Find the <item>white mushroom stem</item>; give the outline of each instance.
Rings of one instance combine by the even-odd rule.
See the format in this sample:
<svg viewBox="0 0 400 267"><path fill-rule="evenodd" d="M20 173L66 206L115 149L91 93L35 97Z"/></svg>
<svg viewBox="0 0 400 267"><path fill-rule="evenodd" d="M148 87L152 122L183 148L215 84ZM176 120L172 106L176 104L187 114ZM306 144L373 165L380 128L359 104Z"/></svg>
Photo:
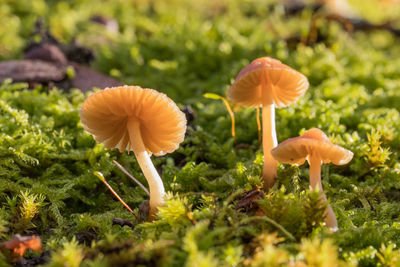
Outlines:
<svg viewBox="0 0 400 267"><path fill-rule="evenodd" d="M278 163L271 154L272 149L278 145L277 141L275 125L275 105L273 104L272 95L273 88L266 88L273 86L269 78L268 72L261 74L262 98L262 124L263 136L262 140L263 144L264 164L263 171L264 188L266 192L274 185L277 172Z"/></svg>
<svg viewBox="0 0 400 267"><path fill-rule="evenodd" d="M264 164L263 169L263 173L264 187L267 192L274 184L276 176L278 163L272 156L270 152L273 148L277 146L277 141L275 127L275 108L273 103L269 105L263 105L262 109L263 131L263 138L262 140L263 144Z"/></svg>
<svg viewBox="0 0 400 267"><path fill-rule="evenodd" d="M149 213L149 218L152 219L157 211L157 208L164 204L164 200L165 192L162 180L159 175L154 166L146 149L145 148L141 134L139 121L135 118L130 118L127 124L131 145L140 167L149 185L150 193L150 197L149 204L150 208Z"/></svg>
<svg viewBox="0 0 400 267"><path fill-rule="evenodd" d="M318 188L322 198L326 203L327 199L323 191L321 180L321 164L322 164L321 160L318 156L314 155L310 155L308 159L309 165L310 184L313 190L315 190ZM335 231L338 229L338 226L336 217L330 205L328 203L328 205L325 212L325 221L328 228L330 228Z"/></svg>

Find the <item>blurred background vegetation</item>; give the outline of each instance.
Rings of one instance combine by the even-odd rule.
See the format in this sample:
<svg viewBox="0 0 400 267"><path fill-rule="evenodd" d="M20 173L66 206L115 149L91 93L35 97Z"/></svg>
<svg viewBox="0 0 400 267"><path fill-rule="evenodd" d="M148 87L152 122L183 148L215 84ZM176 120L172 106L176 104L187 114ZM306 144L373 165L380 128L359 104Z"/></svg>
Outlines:
<svg viewBox="0 0 400 267"><path fill-rule="evenodd" d="M38 21L42 21L45 29L61 43L76 42L93 50L96 57L93 67L128 84L138 84L144 87L156 88L169 94L172 98L181 102L189 103L205 92L224 92L239 70L253 59L267 54L282 60L310 76L311 82L319 82L324 78L312 73L306 63L309 55L300 55L296 60L297 53L304 54L305 47L301 45L294 49L288 49L288 45L299 43L305 44L315 30L311 25L316 16L313 10L318 9L318 14L337 14L345 19L362 19L377 25L391 22L394 27L399 26L398 17L400 10L395 1L374 0L362 1L327 1L279 1L275 0L261 1L251 0L237 1L219 0L207 2L199 1L151 1L147 0L115 1L76 0L70 1L34 0L2 0L0 7L1 28L0 33L0 60L21 58L28 42L40 42L40 36L35 27ZM320 19L315 21L321 44L326 44L319 48L333 47L332 53L341 52L337 39L348 38L336 28L343 27L341 20L333 21ZM392 36L382 38L376 37L381 46L390 45ZM331 61L328 55L320 61Z"/></svg>

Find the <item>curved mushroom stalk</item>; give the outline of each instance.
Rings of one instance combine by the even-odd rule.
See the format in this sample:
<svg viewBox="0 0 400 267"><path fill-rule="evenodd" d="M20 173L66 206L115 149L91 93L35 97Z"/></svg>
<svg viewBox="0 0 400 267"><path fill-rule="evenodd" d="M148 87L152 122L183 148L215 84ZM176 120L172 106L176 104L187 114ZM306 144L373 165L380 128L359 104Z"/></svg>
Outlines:
<svg viewBox="0 0 400 267"><path fill-rule="evenodd" d="M313 190L314 190L318 189L321 194L321 198L323 202L327 202L327 200L326 196L323 191L321 180L321 166L322 162L320 158L316 156L312 155L308 158L309 165L310 183L310 184ZM331 208L330 204L328 204L324 214L325 218L326 226L334 231L336 231L338 228L337 220L332 208Z"/></svg>
<svg viewBox="0 0 400 267"><path fill-rule="evenodd" d="M154 167L148 152L152 153L156 156L161 156L176 150L184 139L186 128L186 118L184 114L173 101L164 94L158 92L152 89L135 86L124 86L108 88L93 94L86 99L81 108L80 113L81 120L85 130L92 134L97 142L103 142L106 148L118 148L121 153L132 148L139 164L148 182L150 190L150 207L149 218L153 219L158 207L163 205L165 192L161 178Z"/></svg>
<svg viewBox="0 0 400 267"><path fill-rule="evenodd" d="M321 193L321 197L322 201L327 201L322 189L321 178L321 163L332 163L336 165L344 165L351 161L353 154L352 152L336 145L332 144L327 136L319 129L314 128L307 131L301 136L289 139L281 143L275 148L271 152L274 158L284 163L299 164L303 164L307 158L309 163L310 183L313 190L318 188ZM336 217L330 205L328 204L325 214L325 221L327 226L333 230L337 230L337 222Z"/></svg>
<svg viewBox="0 0 400 267"><path fill-rule="evenodd" d="M162 180L155 168L146 149L145 148L141 134L139 121L135 118L131 117L127 123L127 127L132 148L138 162L147 181L149 185L150 191L150 199L149 204L150 208L149 215L150 220L154 219L158 207L164 205L164 200L165 192Z"/></svg>

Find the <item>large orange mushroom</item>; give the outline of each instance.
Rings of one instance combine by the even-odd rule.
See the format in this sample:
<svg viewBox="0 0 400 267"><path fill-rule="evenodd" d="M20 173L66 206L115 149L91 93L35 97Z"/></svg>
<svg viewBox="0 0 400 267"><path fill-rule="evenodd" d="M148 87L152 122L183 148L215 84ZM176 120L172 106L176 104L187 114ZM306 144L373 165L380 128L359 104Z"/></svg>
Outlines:
<svg viewBox="0 0 400 267"><path fill-rule="evenodd" d="M268 57L262 57L251 62L250 64L240 71L233 84L228 92L228 96L232 102L248 107L257 107L262 106L262 118L263 132L262 137L264 158L263 177L265 190L267 191L274 185L277 169L277 162L270 154L271 149L277 146L277 142L275 126L275 107L280 108L288 106L302 96L308 88L309 84L307 79L304 75L282 63L278 60Z"/></svg>
<svg viewBox="0 0 400 267"><path fill-rule="evenodd" d="M315 128L306 131L302 136L287 139L271 151L273 157L280 162L301 165L307 159L309 166L310 185L313 190L320 190L323 201L327 201L326 197L323 191L321 180L321 165L325 163L332 163L336 165L344 165L351 161L353 154L352 152L337 145L331 143L328 137L319 129ZM326 225L330 228L335 230L338 228L336 217L330 205L329 204L325 213L326 219Z"/></svg>
<svg viewBox="0 0 400 267"><path fill-rule="evenodd" d="M149 185L150 191L150 208L149 215L152 219L159 206L163 205L165 193L164 187L161 179L150 159L150 155L161 156L175 151L183 140L186 129L186 119L184 115L173 101L164 94L158 92L152 89L146 89L136 86L123 86L119 87L108 88L93 94L86 99L81 108L80 113L81 119L85 130L92 134L97 142L103 142L106 148L117 148L122 152L126 150L133 151L140 166Z"/></svg>

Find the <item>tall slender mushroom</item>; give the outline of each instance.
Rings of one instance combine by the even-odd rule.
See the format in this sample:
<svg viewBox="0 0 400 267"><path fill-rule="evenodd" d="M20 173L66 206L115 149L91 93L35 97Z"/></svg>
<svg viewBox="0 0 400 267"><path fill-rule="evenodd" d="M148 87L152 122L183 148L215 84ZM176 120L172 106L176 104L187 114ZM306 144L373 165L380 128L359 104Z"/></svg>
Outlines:
<svg viewBox="0 0 400 267"><path fill-rule="evenodd" d="M159 206L163 205L165 192L162 181L153 164L150 158L151 152L156 156L161 156L175 151L183 140L186 129L186 118L173 101L164 94L158 92L152 89L146 89L136 86L123 86L117 87L107 88L88 97L83 104L80 111L80 116L85 130L93 135L96 141L104 143L106 148L119 148L120 152L133 150L138 162L149 185L150 191L150 208L149 217L152 219Z"/></svg>
<svg viewBox="0 0 400 267"><path fill-rule="evenodd" d="M271 151L273 157L280 162L301 165L307 159L309 166L310 184L313 190L317 189L321 192L323 201L327 201L325 194L324 195L321 180L321 165L324 163L332 163L336 165L344 165L351 161L353 154L352 152L337 145L331 143L327 136L319 129L315 128L312 128L299 137L291 138L284 141ZM335 230L338 228L336 217L330 205L329 204L325 213L326 219L326 225L330 228Z"/></svg>
<svg viewBox="0 0 400 267"><path fill-rule="evenodd" d="M248 107L255 107L262 106L262 118L263 132L262 136L264 159L263 176L264 184L264 188L267 192L274 184L277 170L277 162L270 154L271 149L277 146L277 142L275 126L275 107L280 108L288 106L302 96L308 88L309 84L307 79L304 75L282 63L278 60L268 57L263 57L254 60L247 66L240 71L233 84L228 92L228 96L232 102Z"/></svg>

